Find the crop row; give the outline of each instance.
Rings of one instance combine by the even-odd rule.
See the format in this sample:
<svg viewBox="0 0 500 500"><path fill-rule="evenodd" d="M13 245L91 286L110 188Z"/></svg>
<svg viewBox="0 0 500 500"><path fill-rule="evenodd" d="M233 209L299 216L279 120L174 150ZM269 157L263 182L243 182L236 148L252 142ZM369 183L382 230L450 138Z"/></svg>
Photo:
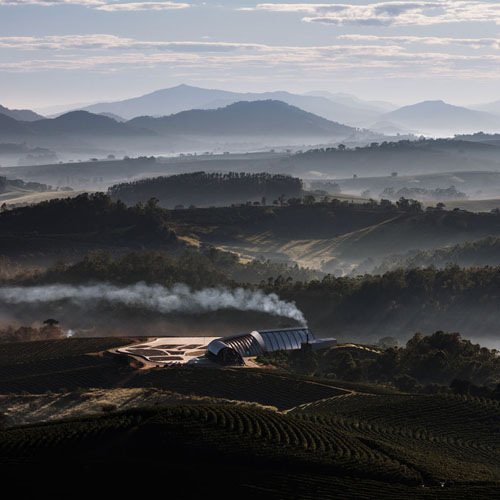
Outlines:
<svg viewBox="0 0 500 500"><path fill-rule="evenodd" d="M172 391L187 395L192 394L197 395L248 401L276 407L280 410L290 408L308 402L337 395L343 392L326 385L316 384L300 378L284 377L271 373L264 373L256 370L242 369L211 369L181 368L183 369L152 370L139 374L128 384L133 387L154 387Z"/></svg>
<svg viewBox="0 0 500 500"><path fill-rule="evenodd" d="M22 364L9 367L0 367L0 394L29 392L34 393L44 393L51 391L74 390L78 388L103 387L112 387L128 373L129 368L121 365L113 358L109 359L98 356L86 355L82 355L66 358L49 360Z"/></svg>
<svg viewBox="0 0 500 500"><path fill-rule="evenodd" d="M9 366L15 364L72 356L103 351L130 343L130 339L114 337L106 338L71 338L59 340L50 340L26 342L18 342L0 343L0 366Z"/></svg>

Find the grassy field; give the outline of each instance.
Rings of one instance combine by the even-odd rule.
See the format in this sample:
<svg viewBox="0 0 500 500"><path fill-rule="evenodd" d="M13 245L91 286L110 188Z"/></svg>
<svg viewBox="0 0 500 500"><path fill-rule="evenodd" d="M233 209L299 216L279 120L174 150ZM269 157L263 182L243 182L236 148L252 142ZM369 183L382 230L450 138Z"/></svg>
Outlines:
<svg viewBox="0 0 500 500"><path fill-rule="evenodd" d="M42 192L19 188L13 188L8 191L0 194L0 204L4 203L8 205L22 206L26 205L35 204L45 201L62 198L76 197L84 191L77 191L73 190L69 191L48 191Z"/></svg>

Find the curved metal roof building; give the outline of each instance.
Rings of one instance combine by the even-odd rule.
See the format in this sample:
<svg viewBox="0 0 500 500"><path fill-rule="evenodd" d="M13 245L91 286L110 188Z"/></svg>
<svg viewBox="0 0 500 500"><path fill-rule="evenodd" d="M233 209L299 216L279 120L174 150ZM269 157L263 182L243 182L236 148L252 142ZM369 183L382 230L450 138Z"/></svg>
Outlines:
<svg viewBox="0 0 500 500"><path fill-rule="evenodd" d="M314 341L314 337L308 328L304 327L294 328L254 331L248 333L214 340L207 345L207 354L224 363L236 363L241 364L244 357L256 356L268 352L280 350L287 350L300 349L302 344Z"/></svg>

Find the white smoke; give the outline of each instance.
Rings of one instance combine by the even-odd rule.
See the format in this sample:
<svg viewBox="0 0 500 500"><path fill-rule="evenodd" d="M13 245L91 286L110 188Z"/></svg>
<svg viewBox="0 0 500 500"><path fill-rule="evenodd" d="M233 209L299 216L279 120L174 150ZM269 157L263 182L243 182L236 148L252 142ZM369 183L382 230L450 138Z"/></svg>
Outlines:
<svg viewBox="0 0 500 500"><path fill-rule="evenodd" d="M293 302L282 301L275 293L266 294L259 290L252 290L241 288L232 289L222 288L208 288L200 290L192 290L184 284L177 284L169 288L159 285L148 285L142 282L132 285L120 287L106 283L74 286L61 284L19 287L0 287L0 301L9 304L37 304L68 300L74 303L86 306L104 301L110 303L146 308L150 310L162 313L196 313L211 312L223 309L232 309L244 311L257 311L292 319L305 325L306 321L302 313Z"/></svg>

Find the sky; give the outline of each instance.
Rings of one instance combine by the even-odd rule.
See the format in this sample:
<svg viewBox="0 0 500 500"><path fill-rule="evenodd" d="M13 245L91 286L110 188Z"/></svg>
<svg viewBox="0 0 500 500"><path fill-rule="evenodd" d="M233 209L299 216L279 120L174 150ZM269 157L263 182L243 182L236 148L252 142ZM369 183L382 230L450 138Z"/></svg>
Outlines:
<svg viewBox="0 0 500 500"><path fill-rule="evenodd" d="M294 1L265 3L246 0L182 1L96 0L0 0L0 103L8 107L42 110L49 106L119 100L184 83L200 87L242 91L286 90L299 93L317 90L352 93L363 99L390 101L402 105L433 99L441 99L460 105L500 100L500 0L396 0L384 1L350 0L315 2Z"/></svg>

